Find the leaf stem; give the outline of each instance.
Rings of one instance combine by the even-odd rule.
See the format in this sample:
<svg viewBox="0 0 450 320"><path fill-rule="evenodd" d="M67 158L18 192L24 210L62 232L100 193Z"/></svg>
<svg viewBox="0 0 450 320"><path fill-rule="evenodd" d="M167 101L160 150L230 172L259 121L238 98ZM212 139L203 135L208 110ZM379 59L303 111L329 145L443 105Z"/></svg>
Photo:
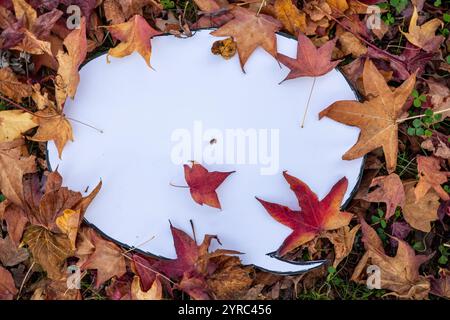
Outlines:
<svg viewBox="0 0 450 320"><path fill-rule="evenodd" d="M313 81L310 91L307 103L303 117L301 124L301 128L305 127L304 126L305 121L309 107L313 91L314 88L316 83L316 76L315 78L314 76Z"/></svg>
<svg viewBox="0 0 450 320"><path fill-rule="evenodd" d="M137 245L132 247L126 251L124 252L127 253L128 253L135 250L140 247L148 243L154 239L155 237L156 236L152 236L151 238Z"/></svg>
<svg viewBox="0 0 450 320"><path fill-rule="evenodd" d="M262 0L260 5L256 14L257 18L259 16L262 9L266 4L266 0Z"/></svg>
<svg viewBox="0 0 450 320"><path fill-rule="evenodd" d="M77 123L84 125L97 131L100 133L104 133L105 132L101 129L95 127L79 120L78 120L68 117L65 118L67 119Z"/></svg>
<svg viewBox="0 0 450 320"><path fill-rule="evenodd" d="M169 185L173 187L182 188L189 188L189 186L186 186L176 185L171 182L169 182Z"/></svg>
<svg viewBox="0 0 450 320"><path fill-rule="evenodd" d="M401 123L406 121L409 120L425 117L427 115L425 114L420 114L422 115L418 115L405 118L399 119L396 120L396 123ZM450 111L450 108L445 108L447 109L440 110L433 113L434 114L440 114L444 113L448 111Z"/></svg>
<svg viewBox="0 0 450 320"><path fill-rule="evenodd" d="M33 262L27 271L27 272L21 283L18 294L16 299L19 300L21 293L26 282L27 281L30 274L35 265L35 261L33 261Z"/></svg>

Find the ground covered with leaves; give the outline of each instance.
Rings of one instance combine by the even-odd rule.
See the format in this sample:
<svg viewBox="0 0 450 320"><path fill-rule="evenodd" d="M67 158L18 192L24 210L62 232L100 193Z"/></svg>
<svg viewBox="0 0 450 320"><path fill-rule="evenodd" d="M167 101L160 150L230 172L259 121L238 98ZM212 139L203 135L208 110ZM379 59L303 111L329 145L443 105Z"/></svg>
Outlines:
<svg viewBox="0 0 450 320"><path fill-rule="evenodd" d="M450 297L449 242L450 203L449 165L450 65L450 1L444 0L303 0L194 0L0 0L0 299L359 299L441 299ZM232 247L209 252L210 243L221 236L206 236L200 245L193 235L171 226L177 256L176 260L159 260L122 248L101 236L83 223L83 216L91 202L101 190L101 183L87 196L64 187L63 177L47 168L45 142L54 141L61 154L67 141L74 139L70 122L63 113L66 99L74 98L79 81L78 70L83 63L107 50L109 56L124 57L137 50L150 67L151 38L164 32L179 37L195 36L195 28L218 28L211 33L221 38L212 46L211 53L226 59L239 58L242 70L256 48L261 47L291 70L285 81L300 77L318 77L338 66L361 95L361 101L337 101L323 110L319 116L360 128L361 133L355 145L342 156L347 160L366 157L362 181L351 203L341 212L339 206L347 186L346 179L339 181L321 201L302 181L285 173L286 182L298 198L301 210L258 199L272 217L293 230L277 252L291 260L328 259L330 263L303 275L282 277L243 266ZM210 172L199 164L185 167L186 180L196 203L221 208L215 189L230 173ZM297 58L277 54L275 32L283 32L299 39ZM381 274L380 289L370 289L366 286L368 265L376 265ZM68 286L73 270L81 270L81 289ZM76 20L76 8L80 9L80 19Z"/></svg>

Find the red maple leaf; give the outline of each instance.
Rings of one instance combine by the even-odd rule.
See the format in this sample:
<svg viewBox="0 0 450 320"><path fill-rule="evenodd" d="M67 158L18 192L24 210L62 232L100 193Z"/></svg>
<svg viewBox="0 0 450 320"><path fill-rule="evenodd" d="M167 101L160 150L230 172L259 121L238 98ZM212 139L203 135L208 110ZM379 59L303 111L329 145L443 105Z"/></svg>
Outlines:
<svg viewBox="0 0 450 320"><path fill-rule="evenodd" d="M206 299L210 298L210 290L206 278L214 266L210 261L211 258L229 254L240 254L240 252L229 250L218 249L213 252L209 252L209 248L212 240L214 239L220 242L216 235L205 235L204 239L200 246L197 245L196 241L183 231L170 225L177 257L178 258L170 260L162 260L155 263L153 267L170 278L180 281L177 287L186 292L195 299Z"/></svg>
<svg viewBox="0 0 450 320"><path fill-rule="evenodd" d="M300 32L298 38L297 55L296 59L291 58L283 54L278 53L277 57L280 62L285 65L291 70L287 76L283 81L293 79L300 77L315 77L324 75L336 67L342 60L339 60L331 62L331 55L336 43L336 39L328 41L319 48L317 48L309 38Z"/></svg>
<svg viewBox="0 0 450 320"><path fill-rule="evenodd" d="M221 209L221 207L217 194L215 190L219 187L228 176L235 171L229 172L217 172L219 171L210 172L201 165L193 162L191 167L188 165L184 165L185 178L190 190L191 195L195 202L201 205L205 204L215 208Z"/></svg>
<svg viewBox="0 0 450 320"><path fill-rule="evenodd" d="M292 229L293 231L285 240L277 252L278 256L283 256L290 251L313 239L321 232L327 230L333 230L348 225L353 215L347 212L340 212L340 206L348 185L348 181L345 177L338 181L333 187L326 197L319 201L317 195L302 181L284 172L283 175L297 197L301 211L294 210L282 205L265 201L257 198L271 216L279 222Z"/></svg>

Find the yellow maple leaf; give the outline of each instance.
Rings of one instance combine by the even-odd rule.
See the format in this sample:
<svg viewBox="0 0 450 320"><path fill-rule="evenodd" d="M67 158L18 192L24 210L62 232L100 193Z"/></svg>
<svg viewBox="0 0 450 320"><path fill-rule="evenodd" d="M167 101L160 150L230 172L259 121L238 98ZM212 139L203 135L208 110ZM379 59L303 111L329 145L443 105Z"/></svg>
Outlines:
<svg viewBox="0 0 450 320"><path fill-rule="evenodd" d="M0 142L5 142L12 141L22 136L22 134L30 129L35 127L38 125L33 115L29 113L24 112L20 110L9 110L5 111L0 111Z"/></svg>

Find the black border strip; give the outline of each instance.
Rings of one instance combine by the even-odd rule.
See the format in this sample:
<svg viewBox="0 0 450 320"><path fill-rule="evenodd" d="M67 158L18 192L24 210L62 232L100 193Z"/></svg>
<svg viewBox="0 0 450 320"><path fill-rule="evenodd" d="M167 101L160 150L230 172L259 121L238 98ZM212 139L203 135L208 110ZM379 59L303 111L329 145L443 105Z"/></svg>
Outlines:
<svg viewBox="0 0 450 320"><path fill-rule="evenodd" d="M298 261L286 260L276 255L276 252L269 252L267 255L290 264L306 266L318 263L321 263L317 266L304 271L294 272L277 272L263 268L253 264L245 265L256 268L263 271L282 276L287 276L298 275L321 267L330 261L326 260L304 261ZM92 223L91 223L85 218L83 218L83 222L93 229L103 237L121 246L128 250L137 252L142 255L162 260L172 260L162 256L156 255L138 248L125 244L109 236ZM366 156L364 156L361 165L359 176L356 184L345 203L341 206L341 210L347 207L359 188L363 175ZM361 102L363 98L338 66L337 68L334 68L339 71L347 82L354 94L356 99ZM91 61L106 54L108 50L93 55L86 60L80 67L80 69ZM289 34L282 32L277 32L278 35L297 41L295 37ZM196 32L199 31L215 30L218 28L200 28L198 29L192 30L193 33L191 37L195 36ZM46 161L49 172L52 170L48 156L48 148L46 148ZM169 33L163 33L154 37L171 36L175 36ZM189 37L185 38L180 38L180 40L191 38Z"/></svg>

